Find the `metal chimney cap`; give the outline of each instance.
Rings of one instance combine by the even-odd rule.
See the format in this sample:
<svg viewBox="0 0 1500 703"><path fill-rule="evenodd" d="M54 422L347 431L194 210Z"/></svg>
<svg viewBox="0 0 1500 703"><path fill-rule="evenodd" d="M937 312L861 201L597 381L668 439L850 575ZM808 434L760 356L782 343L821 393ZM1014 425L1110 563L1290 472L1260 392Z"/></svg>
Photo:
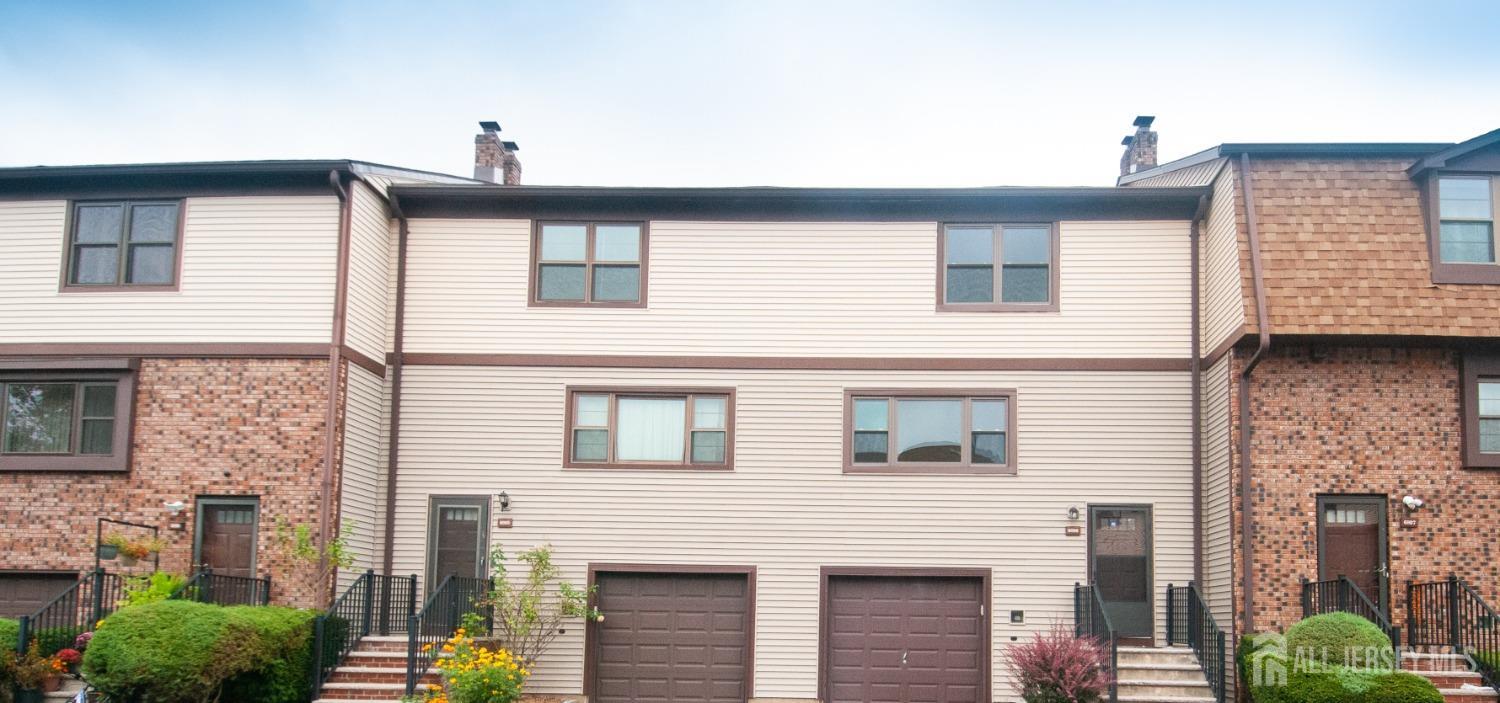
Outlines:
<svg viewBox="0 0 1500 703"><path fill-rule="evenodd" d="M1135 137L1131 135L1127 135L1122 139L1121 144L1125 146L1131 145Z"/></svg>
<svg viewBox="0 0 1500 703"><path fill-rule="evenodd" d="M1155 118L1154 116L1141 115L1136 117L1133 123L1134 126L1142 128L1150 128Z"/></svg>
<svg viewBox="0 0 1500 703"><path fill-rule="evenodd" d="M501 128L497 121L480 121L479 124L482 129L486 132L500 132Z"/></svg>

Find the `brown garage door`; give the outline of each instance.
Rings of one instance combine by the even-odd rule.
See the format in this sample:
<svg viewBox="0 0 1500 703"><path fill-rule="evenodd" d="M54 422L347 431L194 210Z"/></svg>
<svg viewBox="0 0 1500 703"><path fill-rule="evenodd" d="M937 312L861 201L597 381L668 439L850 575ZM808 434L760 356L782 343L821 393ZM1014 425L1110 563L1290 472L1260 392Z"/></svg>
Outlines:
<svg viewBox="0 0 1500 703"><path fill-rule="evenodd" d="M596 574L597 602L606 620L593 627L595 660L594 687L590 700L596 703L655 703L664 702L743 703L748 699L751 656L752 607L750 575L746 573L639 573L601 572Z"/></svg>
<svg viewBox="0 0 1500 703"><path fill-rule="evenodd" d="M825 619L825 700L835 703L976 703L987 698L988 637L982 610L985 588L983 577L869 576L829 576Z"/></svg>
<svg viewBox="0 0 1500 703"><path fill-rule="evenodd" d="M78 580L78 575L69 573L31 574L13 572L0 574L0 617L14 618L32 615Z"/></svg>

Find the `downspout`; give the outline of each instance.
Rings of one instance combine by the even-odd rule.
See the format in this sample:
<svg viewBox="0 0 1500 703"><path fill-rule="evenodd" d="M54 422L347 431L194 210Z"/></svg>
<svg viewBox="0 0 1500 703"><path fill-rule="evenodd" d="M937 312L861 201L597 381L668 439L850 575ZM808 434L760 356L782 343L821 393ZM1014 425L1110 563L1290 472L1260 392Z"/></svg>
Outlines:
<svg viewBox="0 0 1500 703"><path fill-rule="evenodd" d="M1198 206L1190 224L1191 357L1190 361L1193 491L1192 511L1193 525L1194 559L1193 573L1195 582L1201 585L1203 581L1203 546L1202 439L1201 316L1201 265L1200 261L1201 241L1200 223L1207 212L1209 198L1205 195L1199 198Z"/></svg>
<svg viewBox="0 0 1500 703"><path fill-rule="evenodd" d="M320 545L325 552L332 538L332 527L334 507L332 494L335 486L335 461L337 450L337 432L339 428L339 399L340 371L345 332L352 210L352 197L340 171L334 170L329 173L330 183L340 203L335 291L330 346L324 459L321 479L319 529ZM330 592L334 582L331 578L328 585Z"/></svg>
<svg viewBox="0 0 1500 703"><path fill-rule="evenodd" d="M1271 344L1267 304L1250 167L1250 156L1242 152L1240 158L1242 195L1245 208L1258 333L1258 347L1242 369L1238 393L1240 431L1241 549L1243 604L1246 633L1254 633L1254 596L1253 539L1254 525L1251 471L1253 464L1251 457L1252 416L1250 409L1250 386L1252 373L1268 352Z"/></svg>
<svg viewBox="0 0 1500 703"><path fill-rule="evenodd" d="M391 373L391 403L388 445L384 541L383 573L389 575L393 573L393 564L399 448L400 420L402 395L404 339L405 295L409 223L396 196L390 195L389 202L393 215L398 221L398 243L396 279L396 295L394 316L392 353L389 365Z"/></svg>

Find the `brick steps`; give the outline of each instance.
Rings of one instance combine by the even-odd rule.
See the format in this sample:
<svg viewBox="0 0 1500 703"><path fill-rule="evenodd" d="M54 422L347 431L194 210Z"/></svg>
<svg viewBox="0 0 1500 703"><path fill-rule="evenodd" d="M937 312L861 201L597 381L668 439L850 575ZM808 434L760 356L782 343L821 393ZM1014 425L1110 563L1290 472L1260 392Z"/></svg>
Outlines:
<svg viewBox="0 0 1500 703"><path fill-rule="evenodd" d="M363 637L343 663L332 672L320 692L318 703L352 703L358 701L399 701L405 693L408 639L404 636L376 636ZM435 669L430 668L418 679L418 691L429 684L437 684L440 680Z"/></svg>
<svg viewBox="0 0 1500 703"><path fill-rule="evenodd" d="M1403 652L1402 669L1430 679L1443 695L1445 703L1500 703L1500 696L1494 689L1484 686L1480 675L1468 669L1468 660L1463 656L1449 652Z"/></svg>

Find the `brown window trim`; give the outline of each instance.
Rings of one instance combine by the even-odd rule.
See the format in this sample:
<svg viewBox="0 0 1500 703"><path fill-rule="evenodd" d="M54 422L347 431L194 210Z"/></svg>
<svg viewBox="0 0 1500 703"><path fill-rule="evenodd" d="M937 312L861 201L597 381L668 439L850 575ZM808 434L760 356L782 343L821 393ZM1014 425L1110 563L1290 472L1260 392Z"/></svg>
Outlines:
<svg viewBox="0 0 1500 703"><path fill-rule="evenodd" d="M533 220L531 234L528 277L528 307L604 308L643 308L647 307L649 260L649 222L632 220L588 220L584 221L562 220ZM592 300L592 271L594 264L594 232L597 225L631 225L640 227L639 258L638 264L640 269L639 294L637 301L606 301L596 302ZM585 298L580 301L541 300L539 288L540 247L542 227L546 225L563 225L584 226L588 229L585 244Z"/></svg>
<svg viewBox="0 0 1500 703"><path fill-rule="evenodd" d="M67 293L86 292L175 292L180 290L187 209L186 198L126 198L105 200L73 200L68 202L64 226L64 243L60 273L59 291ZM177 229L174 244L173 278L171 284L134 284L118 282L111 284L76 284L71 282L71 272L75 235L76 211L80 205L105 204L109 203L150 204L177 204ZM120 270L123 277L124 267L128 265L128 245L122 245L120 253Z"/></svg>
<svg viewBox="0 0 1500 703"><path fill-rule="evenodd" d="M1466 354L1462 363L1461 393L1462 409L1462 438L1464 462L1467 468L1500 468L1500 453L1484 453L1479 450L1478 384L1482 380L1500 381L1500 354Z"/></svg>
<svg viewBox="0 0 1500 703"><path fill-rule="evenodd" d="M66 362L34 364L33 370L19 371L0 368L0 382L112 382L117 385L112 446L113 453L108 455L50 454L0 454L0 471L35 471L128 472L131 445L136 382L136 375L133 370L104 370L99 367L112 364L79 364L76 370L70 370ZM73 437L78 442L80 419L75 408ZM0 398L0 423L4 422L4 398Z"/></svg>
<svg viewBox="0 0 1500 703"><path fill-rule="evenodd" d="M1060 229L1057 222L976 222L950 221L940 223L937 230L936 283L936 310L944 312L1060 312ZM1023 228L1047 227L1050 233L1051 253L1049 264L1049 300L1045 303L1009 303L1001 302L979 303L950 303L946 301L946 234L948 227L994 227L996 245L993 250L995 280L998 284L1003 273L1002 250L998 243L1003 239L1002 231L1004 227ZM1003 290L996 284L993 295L1000 296Z"/></svg>
<svg viewBox="0 0 1500 703"><path fill-rule="evenodd" d="M1422 185L1422 200L1425 211L1431 278L1433 284L1500 284L1500 246L1497 246L1497 263L1490 264L1476 263L1446 263L1441 261L1441 215L1438 189L1439 179L1448 177L1459 178L1489 178L1491 182L1492 198L1493 236L1500 238L1500 213L1495 212L1495 208L1500 208L1500 177L1492 173L1459 171L1448 172L1434 171L1428 173Z"/></svg>
<svg viewBox="0 0 1500 703"><path fill-rule="evenodd" d="M992 475L1009 476L1017 474L1017 391L1013 389L961 389L955 388L907 389L846 389L844 396L844 419L842 424L843 470L844 474ZM854 462L853 440L854 428L854 399L874 397L895 400L906 398L950 398L968 401L976 399L1007 399L1006 463L1002 465L936 462L899 462L892 460L879 464ZM968 454L971 441L970 404L966 402L964 408L964 453ZM895 432L895 402L889 408L892 418L888 427L889 446L894 454Z"/></svg>
<svg viewBox="0 0 1500 703"><path fill-rule="evenodd" d="M566 391L563 448L563 468L570 469L709 471L734 471L736 393L735 388L595 386L567 386ZM693 409L691 401L685 407L684 461L679 463L645 462L608 460L603 462L575 461L572 456L576 398L579 395L609 395L608 455L612 457L616 438L617 404L619 397L675 398L708 395L725 397L725 461L720 464L691 463Z"/></svg>

